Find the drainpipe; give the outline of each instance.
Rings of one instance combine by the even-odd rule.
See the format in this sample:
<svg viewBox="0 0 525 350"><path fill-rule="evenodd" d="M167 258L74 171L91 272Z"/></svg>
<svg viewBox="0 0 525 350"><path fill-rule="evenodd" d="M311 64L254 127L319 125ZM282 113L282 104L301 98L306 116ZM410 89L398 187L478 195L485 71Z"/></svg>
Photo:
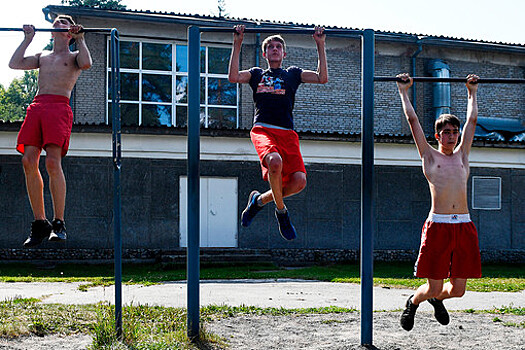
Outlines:
<svg viewBox="0 0 525 350"><path fill-rule="evenodd" d="M411 76L414 77L416 76L416 58L422 51L422 44L420 39L419 38L416 40L417 48L417 49L411 57ZM412 84L412 103L416 109L417 103L416 96L417 98L416 89L416 84Z"/></svg>
<svg viewBox="0 0 525 350"><path fill-rule="evenodd" d="M47 8L43 8L42 11L43 12L45 16L45 20L51 23L53 23L53 19L50 16L50 9L46 7Z"/></svg>
<svg viewBox="0 0 525 350"><path fill-rule="evenodd" d="M450 83L438 82L440 83L433 83L433 106L435 118L436 119L442 114L446 114L450 113L451 109L451 94ZM450 69L448 65L444 61L440 60L433 60L429 62L427 69L432 77L437 77L446 78L450 77Z"/></svg>
<svg viewBox="0 0 525 350"><path fill-rule="evenodd" d="M256 33L255 52L255 67L260 67L260 33Z"/></svg>

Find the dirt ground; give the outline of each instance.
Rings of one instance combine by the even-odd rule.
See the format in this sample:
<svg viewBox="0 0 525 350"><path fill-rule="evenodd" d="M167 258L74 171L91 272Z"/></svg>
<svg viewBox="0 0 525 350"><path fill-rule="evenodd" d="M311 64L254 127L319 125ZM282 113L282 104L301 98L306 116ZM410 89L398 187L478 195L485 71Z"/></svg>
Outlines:
<svg viewBox="0 0 525 350"><path fill-rule="evenodd" d="M525 316L497 315L501 322L494 322L495 315L451 312L451 323L445 327L437 323L430 312L419 312L416 316L416 321L413 331L405 332L399 325L400 312L374 312L373 349L388 350L439 350L469 349L484 350L506 350L525 349L525 329L512 326L505 326L504 323L519 323L525 321ZM328 349L332 350L347 349L367 349L360 345L360 313L345 314L302 315L282 316L242 316L223 319L205 323L206 330L226 338L231 349L261 349L268 350ZM11 340L0 339L0 349L33 350L73 350L86 349L91 342L90 336L61 337L57 336L29 337Z"/></svg>
<svg viewBox="0 0 525 350"><path fill-rule="evenodd" d="M430 313L417 313L414 329L409 332L403 330L399 324L400 312L374 312L373 349L389 350L420 349L474 349L478 350L525 349L525 328L505 326L501 323L508 322L520 323L525 320L524 316L498 316L502 322L493 322L494 315L488 315L461 313L451 313L451 324L442 327ZM291 349L365 349L360 345L360 313L346 314L310 315L276 317L274 316L240 317L226 319L207 325L207 329L228 339L232 349Z"/></svg>

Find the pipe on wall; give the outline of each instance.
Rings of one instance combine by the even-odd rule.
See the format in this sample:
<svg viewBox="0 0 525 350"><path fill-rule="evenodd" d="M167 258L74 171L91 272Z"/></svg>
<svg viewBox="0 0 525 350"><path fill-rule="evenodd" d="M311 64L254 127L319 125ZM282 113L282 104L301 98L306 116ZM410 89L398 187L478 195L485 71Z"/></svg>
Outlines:
<svg viewBox="0 0 525 350"><path fill-rule="evenodd" d="M449 114L451 111L451 94L450 83L442 82L433 83L433 107L435 119L436 119L442 114ZM428 73L433 77L446 78L450 78L450 68L447 63L441 60L437 59L429 61L427 68Z"/></svg>

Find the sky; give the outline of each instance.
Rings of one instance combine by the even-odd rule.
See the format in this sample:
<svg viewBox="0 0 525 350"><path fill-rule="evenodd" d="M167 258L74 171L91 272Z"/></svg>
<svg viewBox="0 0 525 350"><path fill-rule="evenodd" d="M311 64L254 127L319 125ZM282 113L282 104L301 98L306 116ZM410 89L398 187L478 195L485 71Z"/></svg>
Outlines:
<svg viewBox="0 0 525 350"><path fill-rule="evenodd" d="M525 44L525 0L394 0L269 0L256 2L249 0L225 0L226 12L230 17L237 18L258 19L306 24L364 29L369 28L376 30L432 35L441 35L450 37L510 43ZM32 24L39 28L47 28L51 25L44 20L42 9L48 5L61 5L61 0L15 0L2 2L2 8L5 12L2 21L2 27L11 28L21 28L23 24ZM207 15L218 15L217 0L122 0L121 4L126 5L128 9L136 9ZM13 78L23 76L23 71L9 70L8 63L11 56L23 39L23 32L0 32L3 48L0 52L0 84L7 87ZM25 54L39 53L49 41L50 33L39 32Z"/></svg>

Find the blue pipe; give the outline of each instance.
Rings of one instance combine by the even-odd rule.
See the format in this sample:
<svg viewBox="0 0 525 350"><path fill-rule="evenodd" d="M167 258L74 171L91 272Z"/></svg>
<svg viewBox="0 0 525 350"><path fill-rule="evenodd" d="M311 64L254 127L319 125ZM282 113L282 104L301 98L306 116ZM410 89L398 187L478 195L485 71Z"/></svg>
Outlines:
<svg viewBox="0 0 525 350"><path fill-rule="evenodd" d="M442 114L446 114L450 113L451 109L451 90L449 82L438 82L433 84L433 107L435 119L436 119ZM433 60L428 63L427 69L432 77L445 78L450 78L450 69L448 65L444 61L440 60Z"/></svg>
<svg viewBox="0 0 525 350"><path fill-rule="evenodd" d="M411 70L412 70L411 74L412 78L417 76L416 63L416 58L422 51L422 44L420 39L418 38L416 42L418 48L417 49L411 57ZM412 86L412 103L417 113L417 99L416 101L417 95L416 90L416 86L414 83Z"/></svg>
<svg viewBox="0 0 525 350"><path fill-rule="evenodd" d="M255 67L260 67L260 33L256 33L255 52Z"/></svg>

